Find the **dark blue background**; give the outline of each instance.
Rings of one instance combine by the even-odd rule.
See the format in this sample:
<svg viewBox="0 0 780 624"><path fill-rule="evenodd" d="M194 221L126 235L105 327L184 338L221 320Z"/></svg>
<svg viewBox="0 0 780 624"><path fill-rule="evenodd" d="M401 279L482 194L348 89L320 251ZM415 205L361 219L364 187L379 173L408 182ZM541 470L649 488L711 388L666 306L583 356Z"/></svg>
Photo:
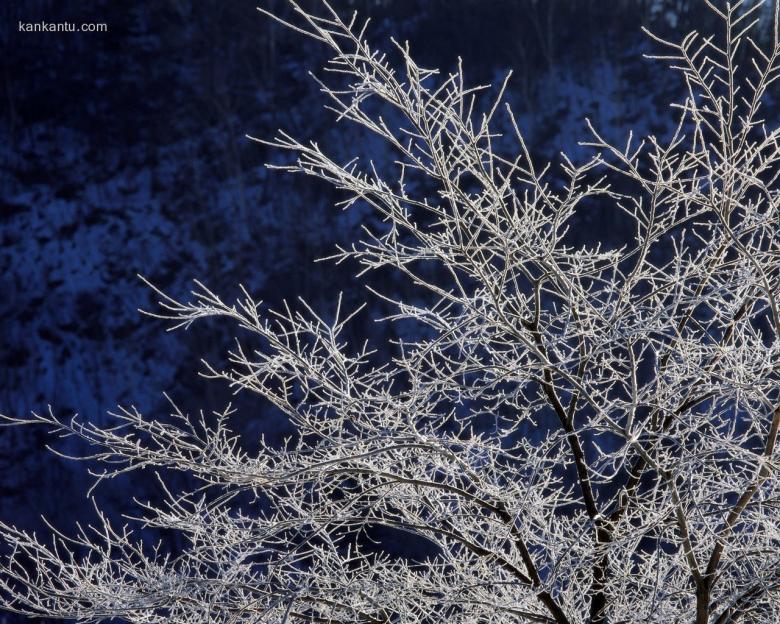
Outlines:
<svg viewBox="0 0 780 624"><path fill-rule="evenodd" d="M21 416L48 408L103 423L112 406L134 404L153 417L165 417L164 390L186 409L220 410L231 399L242 408L235 425L251 440L261 431L281 436L286 423L254 397L232 397L223 386L197 378L201 356L218 363L229 346L233 327L213 322L169 335L161 322L140 317L137 307L151 308L153 297L135 275L140 273L175 296L184 296L193 277L229 298L241 283L272 306L301 294L316 309L329 311L339 290L354 304L369 296L354 280L355 266L312 262L359 236L359 224L372 218L362 207L346 213L332 208L339 194L312 180L266 171L261 164L281 158L244 136L271 137L279 127L302 139L314 138L339 161L359 154L382 161L384 147L344 123L336 126L307 70L318 70L327 57L318 45L271 22L246 1L48 2L11 0L0 5L2 60L0 147L0 413ZM474 83L495 82L514 69L509 96L535 154L543 160L585 138L584 116L618 140L632 127L638 133L664 133L669 126L667 102L681 96L681 82L659 63L640 58L649 48L639 26L680 35L706 25L701 0L336 0L336 9L373 16L371 38L381 47L392 37L409 40L420 64L451 69L460 54L468 77ZM78 447L30 427L0 430L0 519L24 526L37 527L42 513L64 528L88 516L84 467L45 452L46 444L77 453ZM133 495L154 496L153 482L139 475L98 491L102 504L115 512ZM18 22L107 23L106 33L19 33ZM383 310L375 301L354 325L355 337L389 338L397 329L370 321ZM595 210L580 220L582 234L611 227ZM272 0L262 5L285 16L290 12L282 0Z"/></svg>

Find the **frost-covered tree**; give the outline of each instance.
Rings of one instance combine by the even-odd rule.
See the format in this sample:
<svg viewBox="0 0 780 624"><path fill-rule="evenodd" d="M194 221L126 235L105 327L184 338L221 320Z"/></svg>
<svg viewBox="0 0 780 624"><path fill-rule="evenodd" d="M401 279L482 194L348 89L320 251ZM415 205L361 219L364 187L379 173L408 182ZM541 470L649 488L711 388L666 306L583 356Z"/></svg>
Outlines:
<svg viewBox="0 0 780 624"><path fill-rule="evenodd" d="M97 480L144 468L157 474L168 501L145 505L139 528L179 531L187 547L175 556L105 519L73 536L56 532L47 540L2 524L5 549L0 586L7 610L92 622L463 622L610 622L777 623L780 619L780 486L776 440L780 423L780 159L779 130L764 126L761 104L780 72L778 15L762 24L760 3L706 4L724 26L720 33L690 33L678 44L650 35L686 85L686 98L673 105L670 135L612 145L592 126L587 161L562 156L559 167L535 165L510 108L501 104L507 81L493 91L467 87L461 69L446 75L416 65L406 45L394 43L390 57L369 47L357 18L345 21L325 3L317 16L295 5L298 21L286 25L321 42L334 53L322 88L338 118L358 124L388 143L398 159L386 165L335 162L318 147L282 133L268 144L296 155L279 168L324 179L345 193L344 205L365 201L384 221L334 259L356 261L366 270L393 270L413 286L413 299L376 292L417 337L394 343L392 360L379 363L379 353L344 338L351 316L340 307L329 321L304 304L267 312L248 294L229 304L199 283L188 303L160 293L158 316L181 328L203 317L228 317L243 331L226 367L207 367L206 376L263 396L288 417L298 433L282 445L266 443L249 453L229 428L230 412L192 418L177 410L165 421L122 408L112 429L44 414L14 422L41 423L92 444L105 469ZM616 247L609 231L585 243L577 225L596 206L613 210L615 223L631 224L632 235ZM379 526L425 546L426 557L398 556L370 540ZM180 470L198 484L182 491L169 476Z"/></svg>

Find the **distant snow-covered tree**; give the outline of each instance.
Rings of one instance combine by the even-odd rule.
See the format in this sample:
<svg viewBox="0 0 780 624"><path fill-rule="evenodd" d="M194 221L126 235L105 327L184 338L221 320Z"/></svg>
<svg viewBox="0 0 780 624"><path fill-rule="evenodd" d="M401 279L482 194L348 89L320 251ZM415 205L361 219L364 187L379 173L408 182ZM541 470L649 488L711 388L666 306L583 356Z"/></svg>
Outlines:
<svg viewBox="0 0 780 624"><path fill-rule="evenodd" d="M249 294L230 304L199 283L188 303L159 292L161 309L151 314L182 328L203 317L227 317L244 331L225 368L208 366L204 375L264 397L290 418L298 434L281 446L263 442L251 453L230 430L230 411L193 418L175 409L170 421L150 418L129 407L118 412L114 429L45 414L11 422L41 423L94 445L100 482L131 469L156 472L167 498L127 522L181 533L188 546L175 556L104 518L72 537L56 531L46 540L3 523L5 550L0 579L4 607L18 613L91 622L117 620L138 623L360 622L729 623L780 622L780 482L776 441L780 424L780 132L762 121L762 100L780 74L777 6L769 30L757 27L760 3L705 3L723 25L722 33L686 35L679 44L650 35L686 86L686 97L673 105L670 135L612 145L590 124L589 159L562 156L559 169L534 163L511 109L501 104L506 81L488 105L459 69L448 76L416 65L406 44L392 44L399 65L367 44L364 23L343 19L326 3L318 16L294 4L298 22L284 24L330 48L334 56L321 87L339 119L356 123L390 144L398 158L391 166L336 162L317 146L281 133L267 144L296 155L277 168L322 178L344 192L344 206L363 201L378 212L385 224L333 258L357 262L365 270L394 270L415 288L414 300L375 291L418 336L394 344L391 359L344 338L351 317L338 302L331 320L303 304L266 312ZM609 232L596 232L589 243L578 229L593 207L613 209L615 223L630 224L633 236L616 246ZM426 556L400 555L373 541L378 526L422 546ZM192 475L199 485L183 492L166 478L174 470Z"/></svg>

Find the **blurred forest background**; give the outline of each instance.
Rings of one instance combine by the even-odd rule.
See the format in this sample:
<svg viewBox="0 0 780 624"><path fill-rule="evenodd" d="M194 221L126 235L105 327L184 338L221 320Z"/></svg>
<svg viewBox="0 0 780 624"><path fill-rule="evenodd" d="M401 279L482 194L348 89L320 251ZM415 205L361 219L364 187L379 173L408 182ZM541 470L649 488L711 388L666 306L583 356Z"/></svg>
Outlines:
<svg viewBox="0 0 780 624"><path fill-rule="evenodd" d="M318 71L326 60L324 49L262 16L252 0L67 1L7 0L1 3L0 146L0 413L17 416L48 409L103 423L116 404L134 405L155 419L170 411L163 391L187 411L222 409L230 400L240 408L235 425L249 445L262 432L282 438L290 429L258 397L232 396L229 389L198 378L201 357L218 364L230 346L234 326L211 323L170 334L162 322L140 316L138 308L153 309L155 297L135 275L139 273L174 296L185 297L193 277L227 298L237 295L239 282L272 307L301 295L318 311L331 312L339 290L353 306L371 296L354 281L355 266L313 262L358 238L360 225L375 219L361 206L345 212L332 207L341 195L311 180L266 170L262 164L285 159L244 136L270 137L281 127L300 139L315 139L337 160L346 161L356 155L382 163L393 157L383 145L346 124L336 124L308 71ZM684 96L680 77L641 55L655 49L639 27L678 39L694 28L707 30L709 15L702 0L333 0L335 9L373 17L369 33L375 45L390 50L389 37L409 41L415 58L424 66L453 69L459 55L472 84L495 83L513 69L508 96L538 160L554 160L561 149L578 154L577 141L586 139L585 116L609 138L620 140L628 133L664 135L674 123L668 104ZM85 467L44 450L49 443L66 454L85 452L34 427L0 428L0 520L32 528L41 527L41 514L65 529L90 516ZM128 500L158 496L155 480L137 474L95 494L111 512L128 511ZM384 312L382 303L374 300L353 326L355 340L367 336L379 344L409 330L371 320ZM108 33L19 33L19 22L105 22ZM597 206L577 223L583 234L614 226ZM382 279L385 291L404 297L404 285L388 282L393 276L369 276L368 281ZM264 7L283 16L291 14L284 0L260 0ZM770 124L778 109L771 102L765 112Z"/></svg>

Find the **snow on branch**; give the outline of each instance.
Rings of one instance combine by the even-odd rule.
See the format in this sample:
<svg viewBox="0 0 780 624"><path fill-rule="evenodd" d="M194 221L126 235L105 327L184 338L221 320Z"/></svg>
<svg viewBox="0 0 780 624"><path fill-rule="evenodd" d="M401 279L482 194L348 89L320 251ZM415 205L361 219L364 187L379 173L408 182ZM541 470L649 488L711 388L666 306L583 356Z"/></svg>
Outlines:
<svg viewBox="0 0 780 624"><path fill-rule="evenodd" d="M105 470L95 475L100 482L129 470L152 470L160 481L165 503L143 503L139 527L179 531L186 544L177 557L105 519L69 538L53 529L48 540L0 524L7 554L0 565L0 588L6 608L25 614L91 621L166 622L538 622L564 624L621 622L772 623L780 622L780 520L777 437L780 426L780 329L779 132L762 121L761 104L780 72L776 17L769 50L753 37L761 3L706 3L719 19L723 32L687 34L680 44L649 34L686 85L688 97L671 108L675 118L671 135L612 145L588 122L590 158L578 164L564 154L558 166L535 164L505 97L510 77L495 89L467 86L461 66L449 75L416 65L408 44L393 42L386 54L368 45L365 22L344 18L324 1L318 15L293 2L295 24L259 10L327 47L333 55L318 83L338 121L355 123L386 142L396 160L381 167L358 159L340 164L318 146L283 133L263 143L296 156L276 169L318 177L344 192L343 207L365 201L384 222L334 260L354 259L365 272L383 268L394 271L420 294L413 302L375 291L394 310L389 320L407 319L423 329L418 339L393 345L393 358L377 365L379 349L350 344L340 296L331 321L302 302L269 312L247 292L230 304L198 282L189 302L162 294L156 316L178 329L206 317L225 317L242 330L224 368L206 364L204 376L262 396L287 416L298 432L280 446L261 441L258 451L247 452L230 428L230 411L191 418L174 407L171 419L157 420L130 408L118 410L113 429L44 414L10 423L38 423L88 442ZM595 204L608 208L634 232L627 244L614 249L605 233L586 245L571 242L585 212ZM376 526L402 532L434 553L421 562L386 552L370 540ZM183 491L168 482L172 471L189 474L194 485Z"/></svg>

